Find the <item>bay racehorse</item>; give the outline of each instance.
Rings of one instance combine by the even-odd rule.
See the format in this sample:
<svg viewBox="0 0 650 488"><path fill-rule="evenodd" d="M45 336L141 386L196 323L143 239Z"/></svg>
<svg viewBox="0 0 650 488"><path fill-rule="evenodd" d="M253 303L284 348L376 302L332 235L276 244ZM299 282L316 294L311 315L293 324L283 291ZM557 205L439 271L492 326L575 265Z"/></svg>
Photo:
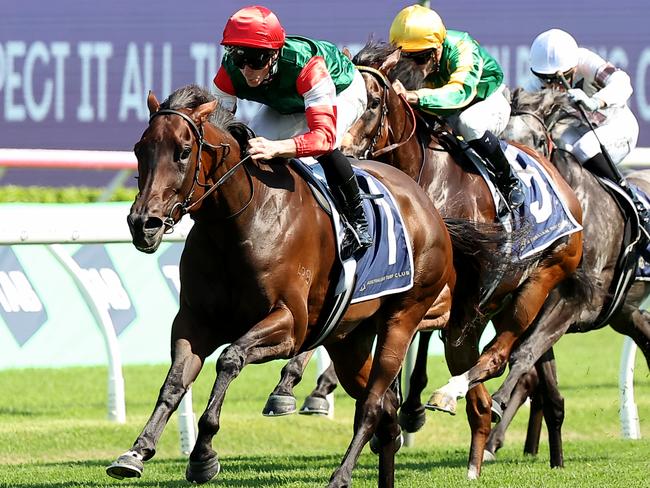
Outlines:
<svg viewBox="0 0 650 488"><path fill-rule="evenodd" d="M469 269L463 266L463 258L455 255L457 279L450 318L444 333L445 353L450 372L455 375L446 386L434 393L426 406L455 414L457 398L467 396L466 410L472 434L468 466L468 478L479 477L485 447L491 424L491 398L482 382L502 373L506 365L511 349L537 316L551 290L561 283L565 293L572 292L574 280L566 280L575 270L581 258L582 235L578 231L555 242L543 252L526 262L512 263L510 268L503 271L498 280L488 280L486 270ZM493 223L497 216L491 193L483 177L462 160L455 160L441 142L440 133L420 128L415 112L392 88L388 77L399 61L400 51L391 45L371 42L355 56L354 61L362 72L368 93L367 110L344 138L342 149L349 155L378 159L401 169L422 187L444 217L466 218L481 223ZM424 409L419 398L426 384L426 347L421 348L408 395L399 414L404 426L421 426L424 421ZM550 175L574 217L580 221L581 209L574 194L549 161L523 148L540 162ZM491 319L498 334L481 355L479 349L479 339L486 324ZM494 291L483 304L477 289L479 284L492 285ZM421 340L428 340L429 335L423 334Z"/></svg>
<svg viewBox="0 0 650 488"><path fill-rule="evenodd" d="M536 377L537 389L528 388L531 378L524 378L524 385L515 390L516 383L565 332L585 332L603 327L608 324L618 332L632 338L639 347L650 367L650 314L638 308L650 293L650 284L644 280L635 281L619 306L608 319L603 314L612 300L613 287L619 271L617 262L627 243L623 242L624 230L624 217L617 202L593 174L581 167L569 151L562 148L563 134L567 131L584 130L585 122L564 92L550 89L532 93L519 89L514 92L512 98L513 114L503 136L529 145L550 158L565 179L577 194L583 208L584 236L582 268L592 286L589 299L581 301L569 300L554 291L545 305L546 315L552 319L540 322L511 356L511 367L505 382L493 396L493 400L505 408L504 417L491 434L487 449L492 454L502 446L507 426L525 397L521 392L529 390L529 394L543 397L536 403L544 406L544 413L549 429L552 467L562 466L563 460L560 430L564 414L563 400L558 390L552 352L530 373ZM530 425L536 428L528 432L532 437L526 443L526 448L536 451L539 438L540 409L532 408ZM650 169L629 174L626 180L646 192L650 192Z"/></svg>
<svg viewBox="0 0 650 488"><path fill-rule="evenodd" d="M191 85L176 91L161 105L151 92L148 97L150 122L134 149L138 162L138 192L127 219L136 249L148 253L155 253L163 237L186 212L195 220L180 259L180 306L172 326L171 349L172 362L152 414L131 449L107 468L107 473L115 478L140 477L144 462L152 458L165 425L201 369L206 358L221 345L228 344L216 362L217 376L206 408L198 423L198 436L185 473L190 482L204 483L219 473L220 463L211 441L220 429L221 410L228 387L246 364L291 357L302 351L319 332L319 321L326 312L326 302L335 287L339 264L333 227L328 215L317 202L309 186L285 159L254 164L245 152L251 133L205 90ZM329 487L349 487L354 464L373 432L380 439L379 486L393 487L395 440L399 434L397 394L393 385L409 344L424 315L444 289L452 290L455 280L450 239L443 221L430 201L413 180L395 168L374 161L360 165L389 189L401 212L413 252L413 285L408 290L352 304L325 343L343 387L357 400L353 438L342 461L330 479ZM373 359L371 351L375 337L378 345Z"/></svg>
<svg viewBox="0 0 650 488"><path fill-rule="evenodd" d="M450 371L454 376L446 386L436 391L428 402L427 407L455 412L456 397L467 395L467 412L472 432L468 477L476 477L480 472L483 453L478 451L484 447L490 428L491 413L485 407L490 404L490 397L482 382L503 373L512 348L536 319L549 295L556 287L564 293L573 292L577 282L565 279L576 270L582 254L582 234L576 233L559 240L530 262L523 274L504 274L494 293L478 312L479 326L468 332L466 324L476 321L478 302L459 300L459 291L467 282L476 281L477 276L457 268L458 279L449 323L444 335L445 353ZM440 139L441 132L422 131L411 137L416 119L410 106L393 91L387 76L397 67L392 76L398 79L405 68L411 73L418 68L408 60L397 68L401 53L392 46L369 43L355 58L356 64L369 67L362 72L368 92L368 109L362 118L350 131L348 140L343 143L349 154L381 159L400 168L417 181L430 197L443 216L468 218L481 222L492 222L496 219L495 210L487 184L481 176L453 160ZM549 161L525 147L519 147L539 161L551 177L576 218L581 219L581 209L576 196ZM489 317L496 329L496 338L479 354L479 337ZM423 387L421 382L410 389L419 396L416 386Z"/></svg>

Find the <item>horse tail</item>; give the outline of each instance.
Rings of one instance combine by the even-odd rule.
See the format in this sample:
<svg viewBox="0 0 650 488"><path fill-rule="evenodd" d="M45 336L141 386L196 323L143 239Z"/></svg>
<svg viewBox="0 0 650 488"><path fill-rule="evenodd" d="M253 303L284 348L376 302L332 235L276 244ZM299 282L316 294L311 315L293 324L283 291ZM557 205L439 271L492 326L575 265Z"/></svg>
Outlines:
<svg viewBox="0 0 650 488"><path fill-rule="evenodd" d="M501 222L479 222L471 220L455 218L444 218L451 239L454 256L453 260L458 278L458 283L462 283L462 287L455 287L451 315L461 322L464 329L453 345L458 346L464 339L470 330L485 323L487 318L481 309L481 303L487 300L494 289L493 285L499 282L505 274L516 274L525 271L535 262L535 258L520 259L513 256L511 252L503 252L507 249L515 250L524 237L529 234L529 225L523 224L513 231L507 231ZM468 303L475 304L473 310L465 310Z"/></svg>
<svg viewBox="0 0 650 488"><path fill-rule="evenodd" d="M460 270L478 273L483 277L486 272L490 274L496 271L512 267L512 257L505 253L496 250L507 248L521 236L507 232L501 223L481 222L466 219L445 217L444 221L450 234L454 255L454 265Z"/></svg>

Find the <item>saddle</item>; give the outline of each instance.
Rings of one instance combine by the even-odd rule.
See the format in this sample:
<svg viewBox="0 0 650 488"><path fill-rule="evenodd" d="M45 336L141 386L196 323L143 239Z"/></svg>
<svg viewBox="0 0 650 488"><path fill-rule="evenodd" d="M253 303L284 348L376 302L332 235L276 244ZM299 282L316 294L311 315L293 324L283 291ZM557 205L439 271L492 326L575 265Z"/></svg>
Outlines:
<svg viewBox="0 0 650 488"><path fill-rule="evenodd" d="M472 173L479 173L487 176L492 184L491 190L497 195L495 203L497 208L497 214L498 220L502 223L508 220L510 213L510 209L508 205L506 196L501 193L496 182L496 176L480 155L465 141L454 134L452 129L440 118L432 114L427 114L417 111L416 113L423 125L419 125L421 140L425 140L435 137L444 150L450 154L456 163L460 165L464 171Z"/></svg>

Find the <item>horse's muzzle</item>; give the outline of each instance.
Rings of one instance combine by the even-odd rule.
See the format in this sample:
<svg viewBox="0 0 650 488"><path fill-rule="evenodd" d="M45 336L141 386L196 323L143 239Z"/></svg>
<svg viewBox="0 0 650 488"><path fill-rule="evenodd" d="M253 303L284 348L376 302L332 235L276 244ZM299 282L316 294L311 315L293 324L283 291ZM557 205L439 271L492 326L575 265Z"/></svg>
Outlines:
<svg viewBox="0 0 650 488"><path fill-rule="evenodd" d="M134 245L139 251L147 253L154 253L158 248L162 240L164 232L164 223L162 219L158 217L132 213L127 216L127 221Z"/></svg>

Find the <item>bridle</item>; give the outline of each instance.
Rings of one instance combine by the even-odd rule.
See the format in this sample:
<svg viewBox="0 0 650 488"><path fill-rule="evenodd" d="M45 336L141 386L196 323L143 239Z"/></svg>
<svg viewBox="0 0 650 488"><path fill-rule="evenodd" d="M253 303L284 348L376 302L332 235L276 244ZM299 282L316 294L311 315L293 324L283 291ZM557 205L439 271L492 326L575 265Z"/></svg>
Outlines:
<svg viewBox="0 0 650 488"><path fill-rule="evenodd" d="M388 92L391 87L390 83L384 73L374 68L366 66L357 66L358 71L369 73L379 81L382 87L382 96L381 103L382 105L380 119L377 125L375 132L371 138L370 143L363 155L363 159L374 158L394 150L410 141L416 130L416 117L413 109L403 95L399 96L400 100L405 104L411 117L412 123L412 128L411 132L407 138L403 140L389 145L383 148L376 150L374 148L383 132L384 125L386 122L388 111L388 104L387 102ZM394 134L390 125L388 128L390 136L394 138Z"/></svg>
<svg viewBox="0 0 650 488"><path fill-rule="evenodd" d="M551 134L553 129L558 122L571 114L565 108L558 108L551 116L549 121L544 120L541 116L534 112L527 110L513 109L511 115L514 116L526 116L531 117L537 121L543 130L544 136L546 140L546 155L550 160L552 157L554 152L558 150L558 148L553 139ZM532 127L526 122L524 122L529 129L533 131Z"/></svg>
<svg viewBox="0 0 650 488"><path fill-rule="evenodd" d="M521 110L513 110L511 114L513 116L526 116L531 117L539 123L543 130L544 136L546 140L546 152L545 156L550 159L553 152L556 148L555 144L552 139L551 134L551 126L547 126L546 121L542 117L535 113L531 111ZM527 127L533 132L533 128L526 122L524 122Z"/></svg>
<svg viewBox="0 0 650 488"><path fill-rule="evenodd" d="M254 187L250 173L244 164L251 156L247 155L221 176L218 181L211 185L199 182L199 177L201 170L202 154L205 147L216 151L221 150L222 154L216 168L222 165L230 152L230 145L226 143L221 143L218 145L214 145L205 140L202 125L197 125L191 117L184 113L173 109L163 109L152 114L149 120L150 125L153 119L161 115L175 115L181 117L189 126L195 136L197 148L197 155L194 175L191 188L183 202L176 202L170 210L168 215L163 221L166 228L164 233L169 233L173 231L174 225L187 213L198 206L198 205L231 177L239 168L243 166L245 170L251 186L251 196L247 203L239 210L225 218L234 218L245 210L251 203L254 197ZM197 187L208 188L195 202L191 202L192 198ZM178 211L180 215L177 220L174 215Z"/></svg>

